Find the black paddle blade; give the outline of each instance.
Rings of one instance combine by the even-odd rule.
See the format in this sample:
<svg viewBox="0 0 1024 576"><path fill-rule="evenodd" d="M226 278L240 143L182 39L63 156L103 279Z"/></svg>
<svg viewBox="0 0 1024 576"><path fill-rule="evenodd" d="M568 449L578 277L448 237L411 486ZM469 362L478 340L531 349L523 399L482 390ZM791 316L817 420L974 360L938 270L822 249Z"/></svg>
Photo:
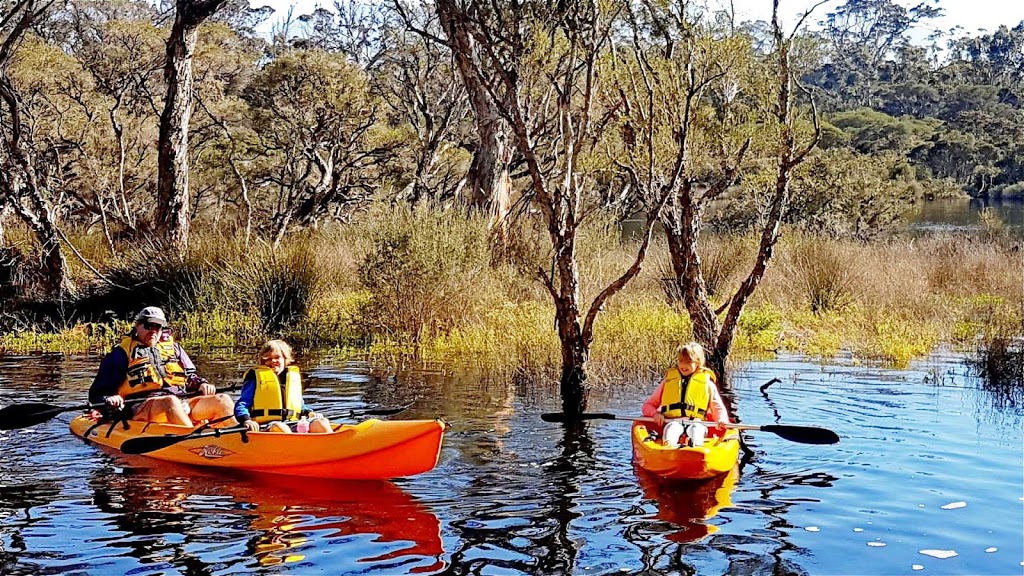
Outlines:
<svg viewBox="0 0 1024 576"><path fill-rule="evenodd" d="M217 429L207 429L200 433L181 435L156 436L132 438L124 441L119 448L122 453L135 455L144 454L165 448L187 440L207 438L216 438L223 435L249 432L245 426Z"/></svg>
<svg viewBox="0 0 1024 576"><path fill-rule="evenodd" d="M133 438L129 439L122 443L119 449L122 453L135 455L148 453L168 447L188 439L194 438L196 436L186 435L184 436L160 436Z"/></svg>
<svg viewBox="0 0 1024 576"><path fill-rule="evenodd" d="M64 412L84 409L80 406L66 407L43 403L26 403L4 407L0 411L0 430L10 430L28 427L45 422Z"/></svg>
<svg viewBox="0 0 1024 576"><path fill-rule="evenodd" d="M784 425L762 425L759 430L779 435L777 436L793 442L807 444L822 445L837 444L840 440L839 436L834 432L830 430L816 427Z"/></svg>
<svg viewBox="0 0 1024 576"><path fill-rule="evenodd" d="M545 413L541 414L541 420L548 422L556 422L561 423L585 421L585 420L606 419L613 420L617 418L614 414L606 413L568 413L558 412L556 413Z"/></svg>

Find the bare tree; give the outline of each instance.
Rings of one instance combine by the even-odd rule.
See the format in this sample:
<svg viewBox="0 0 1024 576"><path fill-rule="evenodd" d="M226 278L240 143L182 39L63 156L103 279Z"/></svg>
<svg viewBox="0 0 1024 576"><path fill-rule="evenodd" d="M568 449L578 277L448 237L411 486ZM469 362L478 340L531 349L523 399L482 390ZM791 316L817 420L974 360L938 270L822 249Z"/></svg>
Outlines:
<svg viewBox="0 0 1024 576"><path fill-rule="evenodd" d="M810 93L812 134L798 145L797 113L793 91L796 84L790 61L790 51L796 31L785 37L778 20L778 0L774 2L772 23L774 50L767 65L774 77L770 82L775 100L765 99L758 122L761 133L775 134L774 141L765 142L765 150L770 150L776 167L763 217L758 251L750 271L724 305L717 311L711 300L703 274L698 242L706 208L711 201L742 180L741 168L751 140L736 140L718 139L717 150L704 151L718 163L717 171L708 169L709 162L702 163L694 158L691 141L698 129L697 109L703 97L718 121L710 131L720 136L736 129L728 122L739 89L735 72L724 66L722 57L708 62L706 48L694 45L696 28L686 17L686 0L678 0L672 14L652 14L654 19L673 23L681 41L677 47L683 53L679 70L683 79L681 111L673 126L677 155L673 173L682 175L672 193L671 208L662 212L662 219L678 288L692 322L695 338L707 349L709 365L726 381L726 361L734 340L742 311L764 276L781 232L781 223L790 203L790 183L792 172L816 145L820 136L818 118Z"/></svg>
<svg viewBox="0 0 1024 576"><path fill-rule="evenodd" d="M22 101L8 71L13 57L27 30L52 5L54 1L19 0L0 3L0 128L0 212L10 206L32 230L40 244L47 292L59 298L71 291L66 259L61 248L61 235L52 206L47 197L47 180L51 173L52 159L38 158L30 142L32 136L24 130Z"/></svg>
<svg viewBox="0 0 1024 576"><path fill-rule="evenodd" d="M399 11L399 18L409 19L404 27L395 27L389 40L390 50L383 56L380 73L375 75L374 87L384 100L413 130L417 141L409 147L413 158L413 170L404 196L414 203L429 197L443 202L456 196L465 182L464 175L452 158L456 144L453 139L470 114L465 88L455 69L451 52L445 43L436 40L440 32L436 14L425 6ZM438 162L443 157L448 157L448 162Z"/></svg>
<svg viewBox="0 0 1024 576"><path fill-rule="evenodd" d="M160 120L157 193L158 200L154 223L169 246L182 255L187 249L190 219L188 147L189 124L193 107L193 83L192 60L197 40L197 29L207 18L211 17L226 0L175 0L175 17L167 43L164 75L167 91Z"/></svg>
<svg viewBox="0 0 1024 576"><path fill-rule="evenodd" d="M639 273L649 245L652 227L667 197L664 193L647 203L649 214L635 260L623 273L598 292L587 309L582 307L576 241L581 225L597 206L595 190L597 186L585 163L610 116L595 109L595 95L604 79L602 64L621 5L587 0L569 3L526 2L500 5L472 2L460 7L446 0L443 8L449 35L463 40L451 43L460 65L465 65L490 106L510 128L517 151L525 161L528 183L525 193L542 216L552 247L551 273L544 267L536 272L553 299L562 358L560 389L563 412L582 413L588 402L587 367L594 334L594 322L607 301Z"/></svg>
<svg viewBox="0 0 1024 576"><path fill-rule="evenodd" d="M496 52L480 43L486 41L466 27L467 16L471 11L480 14L488 9L458 0L437 0L435 6L442 28L469 97L475 120L477 140L467 178L467 189L471 206L489 213L490 227L497 233L499 240L503 238L511 205L512 192L510 168L515 147L510 124L506 112L510 104L489 89L502 82L498 70L484 63ZM396 6L402 10L401 4L396 1Z"/></svg>

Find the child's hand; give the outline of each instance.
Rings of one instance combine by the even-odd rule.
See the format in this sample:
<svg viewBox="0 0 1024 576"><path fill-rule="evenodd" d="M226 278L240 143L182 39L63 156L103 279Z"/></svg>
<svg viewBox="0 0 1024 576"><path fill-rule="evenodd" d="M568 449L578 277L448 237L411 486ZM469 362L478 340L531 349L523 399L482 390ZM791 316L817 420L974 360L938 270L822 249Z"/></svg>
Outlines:
<svg viewBox="0 0 1024 576"><path fill-rule="evenodd" d="M654 423L658 425L663 427L667 421L663 414L659 412L656 412L653 417Z"/></svg>
<svg viewBox="0 0 1024 576"><path fill-rule="evenodd" d="M259 424L254 420L246 420L245 425L248 430L256 432L260 430Z"/></svg>
<svg viewBox="0 0 1024 576"><path fill-rule="evenodd" d="M727 429L726 425L727 423L723 421L719 421L715 423L715 427L716 431L720 433L724 433Z"/></svg>

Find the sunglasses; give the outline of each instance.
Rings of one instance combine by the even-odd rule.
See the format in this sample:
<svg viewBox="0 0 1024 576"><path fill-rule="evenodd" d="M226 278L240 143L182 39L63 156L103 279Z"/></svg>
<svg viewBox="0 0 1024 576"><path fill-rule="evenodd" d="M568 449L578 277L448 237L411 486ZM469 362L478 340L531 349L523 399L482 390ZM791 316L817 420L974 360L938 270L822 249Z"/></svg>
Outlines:
<svg viewBox="0 0 1024 576"><path fill-rule="evenodd" d="M155 330L163 328L163 325L161 324L149 322L145 322L141 325L147 330Z"/></svg>

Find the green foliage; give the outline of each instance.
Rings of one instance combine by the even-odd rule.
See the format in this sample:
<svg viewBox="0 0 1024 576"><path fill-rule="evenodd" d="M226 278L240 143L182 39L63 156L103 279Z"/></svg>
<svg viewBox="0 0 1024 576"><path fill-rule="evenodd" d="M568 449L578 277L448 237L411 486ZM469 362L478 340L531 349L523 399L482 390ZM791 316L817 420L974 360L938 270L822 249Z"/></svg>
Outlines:
<svg viewBox="0 0 1024 576"><path fill-rule="evenodd" d="M487 291L478 283L489 264L489 255L486 225L482 218L474 217L467 221L465 216L457 212L418 208L378 206L367 219L374 224L365 231L370 245L358 267L359 281L373 295L364 312L364 320L370 331L417 343L425 338L459 324L461 320L479 313L489 305Z"/></svg>
<svg viewBox="0 0 1024 576"><path fill-rule="evenodd" d="M230 288L242 306L249 305L259 320L262 333L280 336L286 328L295 324L306 315L312 302L319 297L323 289L320 271L311 252L305 244L299 243L290 249L282 251L264 249L246 261L226 271Z"/></svg>
<svg viewBox="0 0 1024 576"><path fill-rule="evenodd" d="M769 352L774 352L778 349L783 326L782 322L783 318L782 313L774 306L767 304L753 307L748 306L744 311L739 320L739 336L737 344L751 354L761 354Z"/></svg>

